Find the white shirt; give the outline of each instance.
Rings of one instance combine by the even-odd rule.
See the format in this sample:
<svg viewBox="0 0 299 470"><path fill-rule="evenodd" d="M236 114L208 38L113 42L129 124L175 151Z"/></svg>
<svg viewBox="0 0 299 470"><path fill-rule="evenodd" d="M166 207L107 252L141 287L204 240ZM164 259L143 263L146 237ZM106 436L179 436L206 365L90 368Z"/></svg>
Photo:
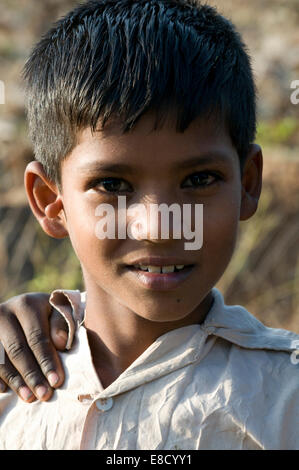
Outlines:
<svg viewBox="0 0 299 470"><path fill-rule="evenodd" d="M50 401L27 404L10 391L0 395L0 449L75 449L129 450L142 449L156 450L229 449L299 449L299 350L299 335L285 330L267 328L241 306L225 306L221 293L213 288L214 302L204 322L177 329L162 335L113 382L107 388L103 388L94 369L86 331L82 323L85 301L85 295L75 291L55 291L51 296L51 302L67 319L70 328L68 348L73 343L71 350L60 354L67 375L64 385L56 391Z"/></svg>

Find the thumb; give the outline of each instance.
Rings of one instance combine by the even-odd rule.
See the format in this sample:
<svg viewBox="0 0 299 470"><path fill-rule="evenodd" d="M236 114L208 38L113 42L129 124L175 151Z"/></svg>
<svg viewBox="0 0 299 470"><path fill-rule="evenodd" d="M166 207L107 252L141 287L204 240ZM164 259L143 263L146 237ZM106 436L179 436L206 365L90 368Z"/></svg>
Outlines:
<svg viewBox="0 0 299 470"><path fill-rule="evenodd" d="M50 335L55 348L61 351L65 350L67 342L68 336L68 330L69 332L68 326L62 314L52 307L52 312L50 318Z"/></svg>

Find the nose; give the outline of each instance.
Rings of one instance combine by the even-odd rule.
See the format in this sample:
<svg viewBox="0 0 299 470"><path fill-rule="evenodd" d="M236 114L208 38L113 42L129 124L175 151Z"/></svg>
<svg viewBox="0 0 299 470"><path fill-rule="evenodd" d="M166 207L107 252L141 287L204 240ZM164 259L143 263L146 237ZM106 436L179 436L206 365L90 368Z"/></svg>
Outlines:
<svg viewBox="0 0 299 470"><path fill-rule="evenodd" d="M178 239L182 239L182 212L180 204L176 203L154 202L152 200L136 204L135 204L128 209L127 221L128 220L127 232L130 238L141 241L146 240L156 243L165 243L169 240Z"/></svg>

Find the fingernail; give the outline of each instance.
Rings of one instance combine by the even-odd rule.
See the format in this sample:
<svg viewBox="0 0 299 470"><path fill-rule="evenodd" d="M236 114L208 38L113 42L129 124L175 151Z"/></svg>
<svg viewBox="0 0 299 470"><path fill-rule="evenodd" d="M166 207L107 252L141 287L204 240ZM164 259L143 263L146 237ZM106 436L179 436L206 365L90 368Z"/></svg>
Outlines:
<svg viewBox="0 0 299 470"><path fill-rule="evenodd" d="M19 394L24 401L28 401L33 395L33 394L29 388L25 386L21 386L18 391Z"/></svg>
<svg viewBox="0 0 299 470"><path fill-rule="evenodd" d="M44 385L40 385L36 387L35 392L37 396L38 399L41 399L47 394L48 390Z"/></svg>
<svg viewBox="0 0 299 470"><path fill-rule="evenodd" d="M50 372L47 377L49 383L53 388L59 381L59 376L53 371L54 372Z"/></svg>

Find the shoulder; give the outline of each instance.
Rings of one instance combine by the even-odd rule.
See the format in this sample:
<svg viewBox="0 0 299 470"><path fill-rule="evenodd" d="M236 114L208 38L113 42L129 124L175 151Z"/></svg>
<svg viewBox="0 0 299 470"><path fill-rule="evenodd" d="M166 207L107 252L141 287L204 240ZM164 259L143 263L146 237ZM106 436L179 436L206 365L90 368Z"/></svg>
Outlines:
<svg viewBox="0 0 299 470"><path fill-rule="evenodd" d="M282 386L288 376L290 381L299 386L299 334L286 330L267 327L243 307L238 305L225 305L222 294L214 288L214 304L201 328L215 341L214 354L220 354L223 361L233 364L235 369L248 383L272 377L278 378L277 386Z"/></svg>
<svg viewBox="0 0 299 470"><path fill-rule="evenodd" d="M295 355L295 351L299 349L299 335L291 331L283 329L271 328L266 326L243 307L239 305L226 305L222 295L217 289L213 289L214 303L202 327L208 334L213 334L243 348L251 350L278 351L283 351L292 354L292 361L296 363Z"/></svg>
<svg viewBox="0 0 299 470"><path fill-rule="evenodd" d="M206 376L207 393L213 397L207 401L215 405L217 410L225 410L225 415L244 430L265 448L282 449L292 449L299 448L298 424L299 420L299 335L287 330L270 328L265 326L242 306L226 306L221 295L218 290L213 308L202 326L208 335L207 340L207 346L210 342L209 351L198 365L196 376L196 382L202 384L203 375ZM213 406L209 412L214 413Z"/></svg>

